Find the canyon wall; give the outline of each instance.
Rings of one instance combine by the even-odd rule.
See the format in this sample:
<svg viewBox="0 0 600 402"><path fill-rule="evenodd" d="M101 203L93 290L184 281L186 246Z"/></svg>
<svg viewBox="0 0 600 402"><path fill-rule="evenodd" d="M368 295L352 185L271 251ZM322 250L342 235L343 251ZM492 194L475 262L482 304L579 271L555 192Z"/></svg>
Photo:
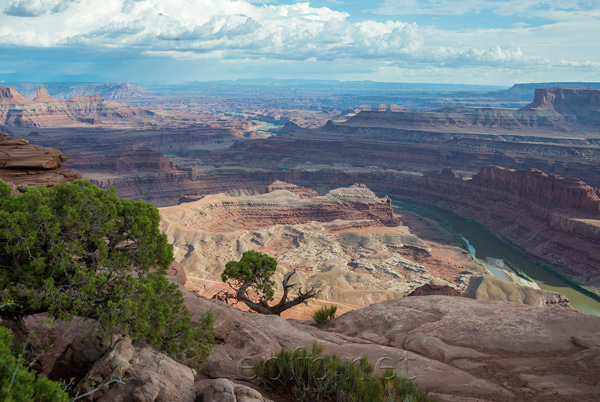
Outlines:
<svg viewBox="0 0 600 402"><path fill-rule="evenodd" d="M20 94L14 88L0 87L0 124L13 125L23 127L61 127L85 124L98 124L104 119L126 119L137 116L151 116L152 112L141 110L121 102L108 102L97 95L81 97L74 97L64 100L57 100L50 96L45 88L38 88L36 98L31 100Z"/></svg>
<svg viewBox="0 0 600 402"><path fill-rule="evenodd" d="M478 130L530 130L547 129L559 131L574 131L582 128L595 129L600 123L600 89L553 87L555 88L536 88L533 102L520 109L483 108L469 109L445 109L429 112L413 112L392 110L370 109L365 109L349 119L345 124L362 126L367 125L384 127L389 126L408 129L420 129L431 130L432 128L449 130L454 129L470 131L474 128Z"/></svg>
<svg viewBox="0 0 600 402"><path fill-rule="evenodd" d="M160 205L174 205L183 194L194 197L223 192L231 194L262 194L273 181L279 180L313 188L322 193L334 188L363 183L377 193L418 200L449 208L486 225L507 242L531 257L574 277L581 282L591 286L600 286L600 218L599 214L600 196L597 190L580 181L543 173L534 169L514 170L493 166L486 166L470 180L459 178L448 168L441 174L420 174L370 168L358 168L345 165L326 166L308 164L297 168L285 170L263 169L254 171L230 168L168 172L151 175L122 177L95 181L102 186L113 185L121 196L136 198L143 197Z"/></svg>
<svg viewBox="0 0 600 402"><path fill-rule="evenodd" d="M4 85L13 87L22 94L29 97L35 96L36 92L39 88L45 88L54 95L55 99L68 99L74 97L83 97L97 95L110 101L139 99L144 98L147 94L146 90L136 83L67 83L59 82L37 83L16 82L14 83L8 83Z"/></svg>

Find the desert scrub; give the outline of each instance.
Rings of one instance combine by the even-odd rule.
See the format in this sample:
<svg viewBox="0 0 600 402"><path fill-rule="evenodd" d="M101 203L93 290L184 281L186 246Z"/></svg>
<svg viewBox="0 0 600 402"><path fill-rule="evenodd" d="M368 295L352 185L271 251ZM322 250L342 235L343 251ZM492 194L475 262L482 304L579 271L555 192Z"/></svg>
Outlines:
<svg viewBox="0 0 600 402"><path fill-rule="evenodd" d="M373 376L373 367L365 357L352 361L345 360L337 355L322 355L320 347L314 344L311 351L300 347L294 350L282 350L278 355L258 362L254 369L254 374L268 387L279 392L289 393L295 401L302 402L326 401L347 402L417 402L434 401L427 397L427 392L419 390L416 384L407 377L395 370L387 370L380 376Z"/></svg>
<svg viewBox="0 0 600 402"><path fill-rule="evenodd" d="M314 312L313 318L318 324L322 324L335 318L337 310L337 306L333 305L327 305L323 306Z"/></svg>
<svg viewBox="0 0 600 402"><path fill-rule="evenodd" d="M25 356L26 348L13 348L13 337L10 330L0 325L0 402L11 401L68 402L70 398L60 383L52 381L42 374L29 370L31 363L27 361Z"/></svg>
<svg viewBox="0 0 600 402"><path fill-rule="evenodd" d="M86 181L76 179L73 183L58 184L50 188L43 186L29 188L25 193L13 197L11 189L6 183L0 182L0 320L10 322L24 334L28 333L24 319L32 314L47 313L51 319L70 321L74 316L96 320L99 325L99 335L106 336L113 332L126 334L137 340L144 341L184 363L199 369L208 358L214 337L212 313L208 312L202 318L199 326L192 328L189 313L178 285L169 282L165 274L173 259L173 247L159 228L160 215L156 207L146 202L118 198L114 189L101 189Z"/></svg>

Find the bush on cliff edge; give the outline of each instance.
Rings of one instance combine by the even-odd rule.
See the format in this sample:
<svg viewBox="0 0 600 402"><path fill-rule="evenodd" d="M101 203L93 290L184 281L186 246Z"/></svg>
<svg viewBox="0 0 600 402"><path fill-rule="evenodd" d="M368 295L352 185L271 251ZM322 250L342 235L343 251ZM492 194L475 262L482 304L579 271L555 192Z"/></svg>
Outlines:
<svg viewBox="0 0 600 402"><path fill-rule="evenodd" d="M102 190L86 181L77 180L72 183L62 184L49 188L43 186L32 188L20 196L13 196L7 183L0 183L0 318L14 322L12 326L27 334L24 318L33 314L48 312L51 317L62 320L69 320L76 316L98 320L101 336L116 331L144 341L195 367L201 366L209 356L214 335L212 314L208 312L199 328L191 329L189 313L183 303L183 296L175 284L170 284L164 274L173 260L173 248L159 228L160 216L157 209L149 203L118 198L114 189Z"/></svg>

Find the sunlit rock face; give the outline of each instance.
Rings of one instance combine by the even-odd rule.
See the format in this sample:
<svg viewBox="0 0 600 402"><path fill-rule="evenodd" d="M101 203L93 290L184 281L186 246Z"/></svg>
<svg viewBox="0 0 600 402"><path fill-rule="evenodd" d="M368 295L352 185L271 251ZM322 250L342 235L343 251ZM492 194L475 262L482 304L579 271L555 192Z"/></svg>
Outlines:
<svg viewBox="0 0 600 402"><path fill-rule="evenodd" d="M193 202L160 209L163 229L175 246L175 258L184 268L188 276L188 286L194 286L211 296L220 288L220 275L228 261L239 260L243 252L252 249L274 256L278 260L277 283L283 275L291 270L297 270L296 280L302 284L323 283L321 298L351 305L356 307L402 296L415 287L431 281L437 275L428 266L431 258L431 248L407 228L394 213L389 198L379 198L365 186L357 185L333 190L323 196L316 195L309 189L276 181L270 188L271 192L252 196L210 195ZM466 268L456 266L453 277Z"/></svg>

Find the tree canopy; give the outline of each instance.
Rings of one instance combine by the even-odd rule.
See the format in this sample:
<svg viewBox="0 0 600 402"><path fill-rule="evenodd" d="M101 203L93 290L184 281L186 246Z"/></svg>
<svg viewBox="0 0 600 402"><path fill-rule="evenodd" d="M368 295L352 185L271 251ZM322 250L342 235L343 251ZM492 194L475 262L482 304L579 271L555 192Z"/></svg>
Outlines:
<svg viewBox="0 0 600 402"><path fill-rule="evenodd" d="M36 313L47 312L55 319L69 320L76 316L98 320L103 335L113 330L129 335L135 339L142 339L179 359L187 359L195 365L201 365L206 359L210 351L209 340L213 337L212 314L205 315L203 325L191 330L189 315L183 303L183 296L176 285L168 282L165 273L173 259L173 248L159 228L160 216L157 209L149 203L118 198L113 188L104 191L82 179L71 183L30 188L21 196L12 196L8 185L0 182L0 306L0 318L14 321L21 330L26 331L22 318Z"/></svg>
<svg viewBox="0 0 600 402"><path fill-rule="evenodd" d="M274 300L275 291L273 287L276 283L270 279L277 269L277 260L265 254L251 250L243 253L241 260L228 262L221 277L224 282L228 282L236 292L235 298L245 303L250 309L263 314L280 314L284 311L317 296L320 283L313 284L303 291L298 284L290 283L290 279L294 275L295 271L288 272L284 277L282 282L283 294L279 302L271 307L268 302ZM250 289L256 291L259 296L258 302L254 302L247 294ZM296 297L288 301L289 291L297 290Z"/></svg>

